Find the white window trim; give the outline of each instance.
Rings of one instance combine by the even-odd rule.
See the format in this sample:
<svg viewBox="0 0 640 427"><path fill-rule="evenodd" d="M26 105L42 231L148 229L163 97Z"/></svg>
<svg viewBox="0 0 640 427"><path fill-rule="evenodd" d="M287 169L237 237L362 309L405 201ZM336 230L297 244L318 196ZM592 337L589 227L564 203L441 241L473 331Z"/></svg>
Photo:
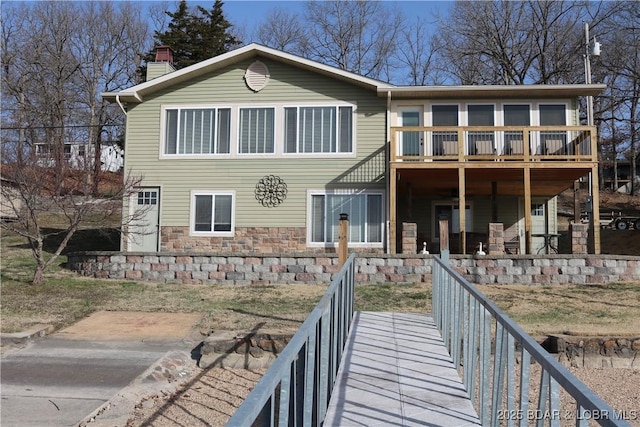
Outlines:
<svg viewBox="0 0 640 427"><path fill-rule="evenodd" d="M190 220L189 227L189 236L201 236L230 237L234 237L235 233L235 216L236 192L232 190L230 191L208 190L193 190L190 192L189 211ZM195 198L200 195L207 196L229 195L232 197L231 210L231 230L222 232L218 231L195 231Z"/></svg>
<svg viewBox="0 0 640 427"><path fill-rule="evenodd" d="M311 242L312 224L312 196L321 195L357 195L366 194L379 195L383 198L381 199L382 207L381 217L382 237L381 242L365 243L357 243L349 242L349 247L360 248L382 248L386 240L387 223L386 218L386 196L384 190L372 189L361 190L353 189L337 189L331 190L311 189L307 191L306 238L306 243L308 247L319 248L338 248L338 242Z"/></svg>
<svg viewBox="0 0 640 427"><path fill-rule="evenodd" d="M348 158L355 157L357 151L356 147L357 123L357 106L355 103L343 102L329 102L327 103L310 103L284 104L280 105L281 120L278 127L281 131L282 135L279 145L280 150L278 154L284 157L309 158ZM352 119L351 152L338 152L334 153L330 152L314 153L289 153L285 152L284 140L284 136L286 132L284 120L285 115L284 112L286 108L303 108L307 107L332 107L337 109L340 107L352 107ZM298 122L296 126L298 131Z"/></svg>
<svg viewBox="0 0 640 427"><path fill-rule="evenodd" d="M159 159L187 159L192 160L199 159L228 158L232 157L234 149L234 138L238 138L234 134L234 106L226 104L169 104L161 106L160 123ZM230 138L230 153L191 154L169 154L165 153L165 148L167 141L166 128L167 110L176 110L189 109L216 109L216 111L220 109L231 109ZM218 124L218 118L216 113L216 132Z"/></svg>

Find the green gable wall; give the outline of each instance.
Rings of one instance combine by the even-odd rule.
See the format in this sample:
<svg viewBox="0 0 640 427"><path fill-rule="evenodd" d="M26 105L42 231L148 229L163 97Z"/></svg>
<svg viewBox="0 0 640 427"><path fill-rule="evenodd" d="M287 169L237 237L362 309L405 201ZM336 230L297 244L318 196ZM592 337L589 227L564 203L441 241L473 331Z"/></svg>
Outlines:
<svg viewBox="0 0 640 427"><path fill-rule="evenodd" d="M384 189L386 121L386 100L373 92L304 70L266 59L256 58L157 93L145 99L143 103L129 106L127 121L126 170L132 170L144 177L143 186L161 186L162 205L160 222L162 226L184 226L189 225L190 191L195 190L236 191L235 210L235 227L302 227L306 225L307 189L344 188L369 188ZM351 102L357 105L355 122L356 135L354 143L358 156L349 158L324 156L316 158L288 157L217 159L160 159L161 141L161 105L198 104L253 104L267 107L275 103L331 103L337 101ZM254 195L255 184L263 177L271 174L279 176L288 186L288 197L279 207L267 208L259 204ZM247 67L256 59L260 60L269 67L270 81L262 91L255 93L246 86L243 76Z"/></svg>

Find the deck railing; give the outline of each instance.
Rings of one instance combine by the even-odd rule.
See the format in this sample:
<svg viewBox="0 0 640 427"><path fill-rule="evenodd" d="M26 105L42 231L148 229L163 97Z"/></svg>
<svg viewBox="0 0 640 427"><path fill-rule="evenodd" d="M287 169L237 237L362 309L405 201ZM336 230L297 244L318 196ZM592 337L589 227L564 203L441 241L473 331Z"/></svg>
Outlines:
<svg viewBox="0 0 640 427"><path fill-rule="evenodd" d="M227 426L241 427L256 426L287 426L291 425L318 426L324 419L350 327L354 310L354 287L355 269L354 264L355 254L351 254L331 283L327 291L285 348L228 422Z"/></svg>
<svg viewBox="0 0 640 427"><path fill-rule="evenodd" d="M595 161L597 151L595 143L595 128L587 126L533 126L523 127L507 126L485 127L464 127L391 127L390 161L395 162L494 160L515 161L553 160L560 161Z"/></svg>
<svg viewBox="0 0 640 427"><path fill-rule="evenodd" d="M432 309L434 320L440 331L454 363L462 371L461 376L472 401L475 405L483 426L505 425L510 426L547 425L554 426L567 425L567 421L577 426L587 426L594 422L604 426L628 426L623 413L615 411L557 361L491 301L452 268L444 255L442 260L434 257ZM571 407L561 407L560 393L570 396ZM539 379L534 378L531 369L532 361L540 365ZM538 396L531 396L531 382L537 380Z"/></svg>

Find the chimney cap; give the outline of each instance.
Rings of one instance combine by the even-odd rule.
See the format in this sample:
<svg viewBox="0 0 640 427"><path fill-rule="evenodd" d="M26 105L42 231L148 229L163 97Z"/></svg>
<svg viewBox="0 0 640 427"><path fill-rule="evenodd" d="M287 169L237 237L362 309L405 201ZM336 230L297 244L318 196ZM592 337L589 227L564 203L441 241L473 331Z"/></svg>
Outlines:
<svg viewBox="0 0 640 427"><path fill-rule="evenodd" d="M174 51L170 46L164 45L159 45L161 46L156 46L155 51L156 51L155 56L155 62L167 62L173 65L173 55Z"/></svg>

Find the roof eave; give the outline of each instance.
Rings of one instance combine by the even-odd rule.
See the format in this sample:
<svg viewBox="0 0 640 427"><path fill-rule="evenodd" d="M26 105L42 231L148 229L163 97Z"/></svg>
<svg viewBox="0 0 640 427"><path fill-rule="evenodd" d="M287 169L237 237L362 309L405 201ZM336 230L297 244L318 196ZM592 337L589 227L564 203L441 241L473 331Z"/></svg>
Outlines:
<svg viewBox="0 0 640 427"><path fill-rule="evenodd" d="M573 84L571 85L489 85L483 86L479 85L455 86L399 86L391 88L378 88L378 94L385 97L390 91L392 98L397 99L415 99L419 98L434 99L504 98L531 98L593 96L598 96L607 86L603 84Z"/></svg>

